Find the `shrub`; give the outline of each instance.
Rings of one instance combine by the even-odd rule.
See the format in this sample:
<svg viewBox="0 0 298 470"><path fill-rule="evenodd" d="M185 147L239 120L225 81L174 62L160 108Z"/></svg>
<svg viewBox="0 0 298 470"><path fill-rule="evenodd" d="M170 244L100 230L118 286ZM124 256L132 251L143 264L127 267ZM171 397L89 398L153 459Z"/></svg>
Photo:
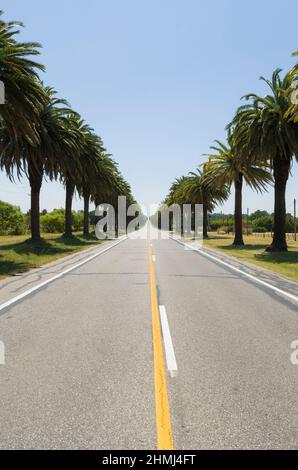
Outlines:
<svg viewBox="0 0 298 470"><path fill-rule="evenodd" d="M255 227L254 230L255 233L267 233L268 231L266 227Z"/></svg>
<svg viewBox="0 0 298 470"><path fill-rule="evenodd" d="M259 219L265 217L271 217L269 213L266 211L262 210L258 210L256 211L250 215L250 219L253 221L257 219Z"/></svg>
<svg viewBox="0 0 298 470"><path fill-rule="evenodd" d="M41 223L42 231L46 232L47 233L61 233L64 231L65 221L64 210L60 209L58 209L51 212L41 216Z"/></svg>
<svg viewBox="0 0 298 470"><path fill-rule="evenodd" d="M214 221L216 222L211 221L209 225L211 230L214 231L218 230L221 226L221 223L218 221Z"/></svg>
<svg viewBox="0 0 298 470"><path fill-rule="evenodd" d="M41 226L43 231L47 233L63 233L65 228L65 209L54 209L53 211L45 214L41 216ZM75 212L77 211L72 211L72 225L74 231L78 231L82 228L83 224L83 214L81 211Z"/></svg>
<svg viewBox="0 0 298 470"><path fill-rule="evenodd" d="M83 225L83 213L82 211L78 211L78 212L73 211L72 214L72 223L73 229L74 231L78 231L82 229Z"/></svg>
<svg viewBox="0 0 298 470"><path fill-rule="evenodd" d="M21 211L19 207L10 204L6 202L0 201L0 234L7 234L18 235L26 233L27 228L26 225L25 215Z"/></svg>
<svg viewBox="0 0 298 470"><path fill-rule="evenodd" d="M267 232L271 232L273 228L273 217L270 215L263 215L265 216L261 216L253 220L253 231L257 232L256 228L265 228L266 233Z"/></svg>

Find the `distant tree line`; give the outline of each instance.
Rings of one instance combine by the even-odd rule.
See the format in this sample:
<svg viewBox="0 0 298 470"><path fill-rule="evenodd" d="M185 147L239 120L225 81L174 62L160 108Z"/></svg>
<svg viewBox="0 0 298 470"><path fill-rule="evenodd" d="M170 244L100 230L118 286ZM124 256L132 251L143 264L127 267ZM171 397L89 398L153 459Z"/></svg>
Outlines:
<svg viewBox="0 0 298 470"><path fill-rule="evenodd" d="M8 202L0 201L0 235L22 235L30 233L30 228L31 218L30 209L27 213L23 213L20 208L9 203ZM65 209L61 208L48 212L47 210L43 210L40 214L40 221L41 231L45 233L63 233L65 228ZM76 211L72 210L72 229L76 232L83 230L84 218L84 211ZM89 213L89 222L94 224L94 217Z"/></svg>
<svg viewBox="0 0 298 470"><path fill-rule="evenodd" d="M266 211L258 210L248 216L245 214L242 215L242 221L243 229L247 231L247 227L249 233L265 233L274 231L274 215L272 212L271 214ZM234 232L235 228L234 223L234 214L220 214L216 213L209 215L209 230L214 231L229 233ZM294 217L290 214L286 214L286 233L293 233L295 228L295 222Z"/></svg>

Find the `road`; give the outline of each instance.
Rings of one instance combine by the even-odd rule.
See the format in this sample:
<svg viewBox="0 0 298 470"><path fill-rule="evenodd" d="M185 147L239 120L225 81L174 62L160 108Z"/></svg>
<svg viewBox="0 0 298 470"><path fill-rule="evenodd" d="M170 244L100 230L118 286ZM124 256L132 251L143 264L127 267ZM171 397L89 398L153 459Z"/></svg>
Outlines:
<svg viewBox="0 0 298 470"><path fill-rule="evenodd" d="M0 448L19 449L155 449L163 440L177 449L279 449L298 449L298 366L291 363L291 343L298 338L298 302L257 282L197 252L188 250L173 240L139 240L135 238L106 244L25 275L0 283L0 304L9 303L0 310L0 340L5 344L5 365L0 365ZM155 310L162 305L162 339L159 316ZM66 274L46 282L66 270ZM169 331L164 330L168 321Z"/></svg>

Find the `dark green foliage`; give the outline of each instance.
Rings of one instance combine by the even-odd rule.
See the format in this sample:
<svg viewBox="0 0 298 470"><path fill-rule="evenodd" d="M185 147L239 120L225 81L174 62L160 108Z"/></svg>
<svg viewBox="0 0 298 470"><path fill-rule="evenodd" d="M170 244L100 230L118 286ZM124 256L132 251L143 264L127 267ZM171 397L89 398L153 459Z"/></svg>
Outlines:
<svg viewBox="0 0 298 470"><path fill-rule="evenodd" d="M19 207L10 204L6 202L0 201L0 234L4 235L9 234L18 235L26 233L26 220L25 216L21 211Z"/></svg>

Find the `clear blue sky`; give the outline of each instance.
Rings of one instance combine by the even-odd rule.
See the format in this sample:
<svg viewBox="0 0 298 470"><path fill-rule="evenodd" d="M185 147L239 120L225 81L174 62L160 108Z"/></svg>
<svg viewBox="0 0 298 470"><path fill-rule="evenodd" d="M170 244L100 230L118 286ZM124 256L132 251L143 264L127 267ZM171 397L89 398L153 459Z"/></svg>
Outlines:
<svg viewBox="0 0 298 470"><path fill-rule="evenodd" d="M2 0L1 5L7 20L22 20L26 26L21 39L39 41L43 46L41 60L48 69L43 78L46 83L55 87L102 137L108 150L120 164L120 169L131 184L134 194L140 203L161 202L174 178L195 170L214 139L225 139L225 127L232 117L242 95L248 92L265 93L265 87L259 80L260 75L270 76L275 68L280 67L287 71L294 63L291 53L298 48L297 24L298 0L253 0L246 2L235 0L87 0L52 0L48 2L37 0ZM11 201L26 210L29 206L29 189L25 179L18 185L10 184L2 174L0 180L0 199ZM48 209L64 206L64 192L61 185L45 183L42 191L41 206ZM261 197L245 189L244 208L273 210L273 191ZM293 211L292 199L298 196L296 164L288 189L288 210ZM227 212L233 212L233 197L222 209ZM76 209L82 208L82 202L77 200L74 205Z"/></svg>

